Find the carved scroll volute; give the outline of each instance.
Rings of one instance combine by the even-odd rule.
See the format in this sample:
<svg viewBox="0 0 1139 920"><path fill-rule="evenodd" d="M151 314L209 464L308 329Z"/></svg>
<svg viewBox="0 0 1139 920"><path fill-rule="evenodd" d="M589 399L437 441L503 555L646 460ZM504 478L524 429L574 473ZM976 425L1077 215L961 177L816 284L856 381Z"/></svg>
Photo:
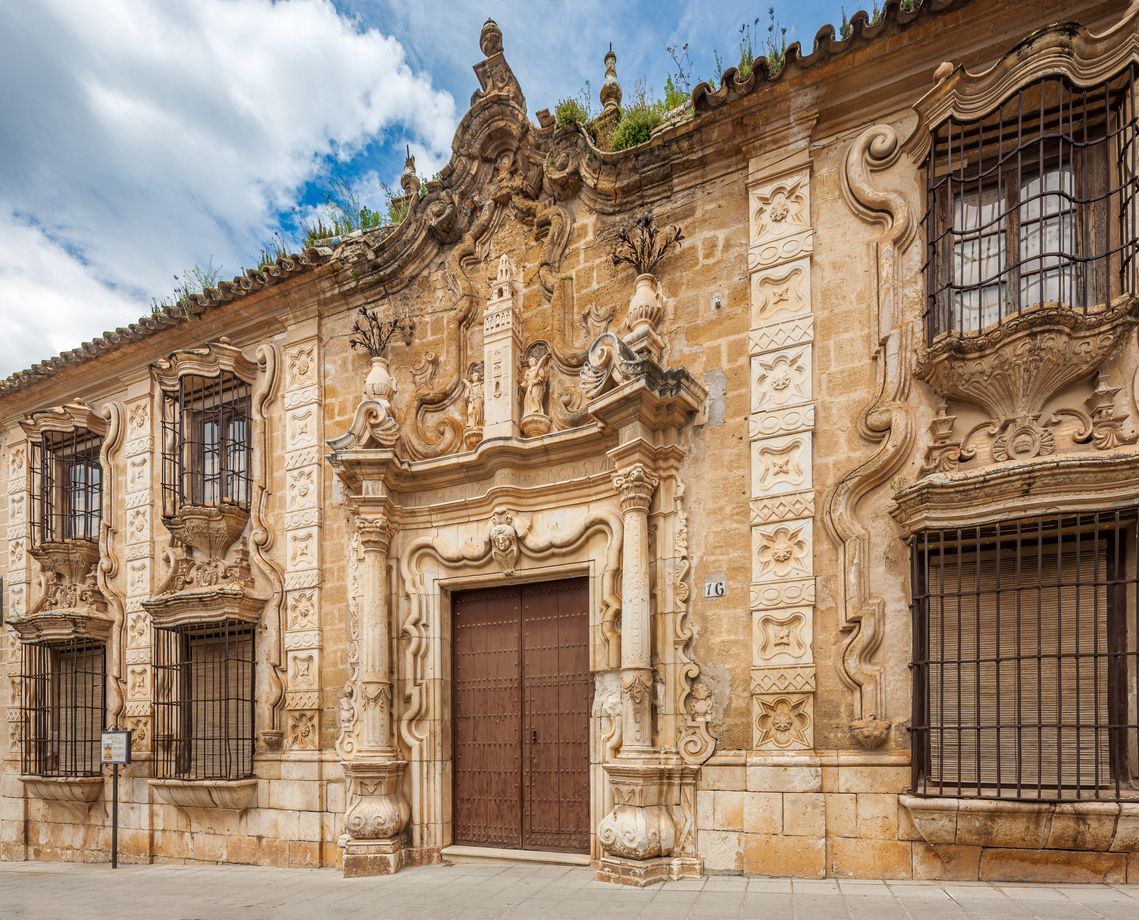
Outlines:
<svg viewBox="0 0 1139 920"><path fill-rule="evenodd" d="M871 457L843 477L830 495L825 516L827 528L840 549L838 570L840 629L847 634L839 677L854 692L852 734L857 743L875 747L887 738L882 666L872 660L883 639L884 603L871 595L869 585L870 546L868 529L856 515L858 504L867 494L884 483L907 461L914 444L915 418L907 402L912 371L910 353L914 318L921 307L904 302L908 250L916 234L911 207L903 194L878 187L872 174L890 169L898 162L902 150L896 130L887 124L869 127L851 144L845 160L843 176L844 197L853 212L866 222L881 224L885 231L874 243L879 282L876 310L869 317L874 334L871 345L878 376L878 393L859 418L859 433L868 441L880 445Z"/></svg>
<svg viewBox="0 0 1139 920"><path fill-rule="evenodd" d="M125 604L121 593L112 586L119 572L119 557L115 547L115 538L118 532L114 525L113 514L119 506L113 460L123 439L125 411L120 403L110 403L103 407L101 414L106 423L106 431L100 452L100 464L103 471L103 507L109 510L101 518L99 541L99 560L96 576L99 590L108 604L112 617L107 657L107 688L106 719L109 726L120 727L125 699Z"/></svg>
<svg viewBox="0 0 1139 920"><path fill-rule="evenodd" d="M269 431L272 404L280 385L280 349L273 344L259 346L256 352L258 373L252 393L253 477L250 516L249 558L252 566L271 586L271 592L262 615L263 638L259 639L259 649L266 678L262 701L266 710L263 714L261 737L264 749L277 749L284 736L283 716L285 705L285 670L283 662L284 606L284 575L280 567L270 556L275 537L267 515L271 469Z"/></svg>

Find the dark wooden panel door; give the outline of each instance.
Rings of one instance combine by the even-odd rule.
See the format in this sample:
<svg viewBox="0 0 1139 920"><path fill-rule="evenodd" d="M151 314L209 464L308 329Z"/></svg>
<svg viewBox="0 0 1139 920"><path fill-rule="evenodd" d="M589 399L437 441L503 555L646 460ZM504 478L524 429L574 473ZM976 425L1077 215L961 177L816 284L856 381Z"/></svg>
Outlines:
<svg viewBox="0 0 1139 920"><path fill-rule="evenodd" d="M532 849L589 850L589 715L593 686L588 657L588 585L583 579L462 593L453 598L453 695L454 843Z"/></svg>
<svg viewBox="0 0 1139 920"><path fill-rule="evenodd" d="M535 849L589 850L589 713L594 685L589 671L588 638L588 584L583 580L525 585L522 590L523 650L523 734L526 751L523 760L523 848Z"/></svg>
<svg viewBox="0 0 1139 920"><path fill-rule="evenodd" d="M516 587L464 593L455 597L453 608L453 715L454 733L453 756L454 784L453 817L455 842L515 848L521 846L520 655L520 595Z"/></svg>

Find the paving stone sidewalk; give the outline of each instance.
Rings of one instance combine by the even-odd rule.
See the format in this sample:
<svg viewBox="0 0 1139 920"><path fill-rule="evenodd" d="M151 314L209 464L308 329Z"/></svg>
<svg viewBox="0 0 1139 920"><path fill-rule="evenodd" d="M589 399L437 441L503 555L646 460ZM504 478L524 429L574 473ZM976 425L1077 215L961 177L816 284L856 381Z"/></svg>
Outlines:
<svg viewBox="0 0 1139 920"><path fill-rule="evenodd" d="M123 866L113 872L109 866L31 862L0 864L0 916L6 920L319 920L357 917L368 920L577 920L654 918L658 920L930 920L1011 920L1015 918L1139 920L1139 886L1090 886L767 879L714 876L701 880L669 883L640 891L596 882L590 869L554 866L473 863L417 868L389 878L344 880L336 871L223 866Z"/></svg>

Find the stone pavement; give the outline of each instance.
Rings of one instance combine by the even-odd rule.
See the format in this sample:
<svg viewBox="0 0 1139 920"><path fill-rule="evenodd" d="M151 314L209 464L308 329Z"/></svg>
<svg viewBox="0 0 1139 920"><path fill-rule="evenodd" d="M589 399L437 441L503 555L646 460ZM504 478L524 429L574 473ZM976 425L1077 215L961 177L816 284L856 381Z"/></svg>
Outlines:
<svg viewBox="0 0 1139 920"><path fill-rule="evenodd" d="M0 864L0 916L5 920L317 920L360 917L364 920L593 920L597 918L690 920L840 920L845 917L860 920L980 920L1108 918L1139 920L1139 886L1046 886L1013 884L804 880L717 876L636 890L595 882L592 869L555 866L470 863L412 869L393 877L345 880L335 871L203 865L124 866L113 872L108 866L30 862Z"/></svg>

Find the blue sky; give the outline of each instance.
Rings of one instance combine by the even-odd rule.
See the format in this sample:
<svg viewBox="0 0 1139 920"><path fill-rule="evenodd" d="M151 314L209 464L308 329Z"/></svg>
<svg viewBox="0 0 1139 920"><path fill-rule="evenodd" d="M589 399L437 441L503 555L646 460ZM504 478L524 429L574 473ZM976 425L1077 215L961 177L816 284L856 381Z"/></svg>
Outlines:
<svg viewBox="0 0 1139 920"><path fill-rule="evenodd" d="M506 55L519 78L532 114L590 85L594 104L603 74L603 54L612 41L626 93L640 81L655 94L675 67L666 49L687 44L695 78L710 78L716 49L727 67L738 57L741 24L752 24L757 52L767 34L768 6L736 0L497 0L281 0L0 0L0 263L0 311L7 333L0 341L0 377L136 318L173 290L176 276L194 264L220 266L224 278L257 261L260 248L277 234L296 239L296 219L322 202L330 182L347 182L369 206L383 209L383 182L395 187L407 143L413 148L421 174L429 175L447 161L454 129L477 85L471 68L479 59L478 34L487 15L503 29ZM819 26L840 21L843 6L827 0L776 3L776 18L808 51Z"/></svg>

